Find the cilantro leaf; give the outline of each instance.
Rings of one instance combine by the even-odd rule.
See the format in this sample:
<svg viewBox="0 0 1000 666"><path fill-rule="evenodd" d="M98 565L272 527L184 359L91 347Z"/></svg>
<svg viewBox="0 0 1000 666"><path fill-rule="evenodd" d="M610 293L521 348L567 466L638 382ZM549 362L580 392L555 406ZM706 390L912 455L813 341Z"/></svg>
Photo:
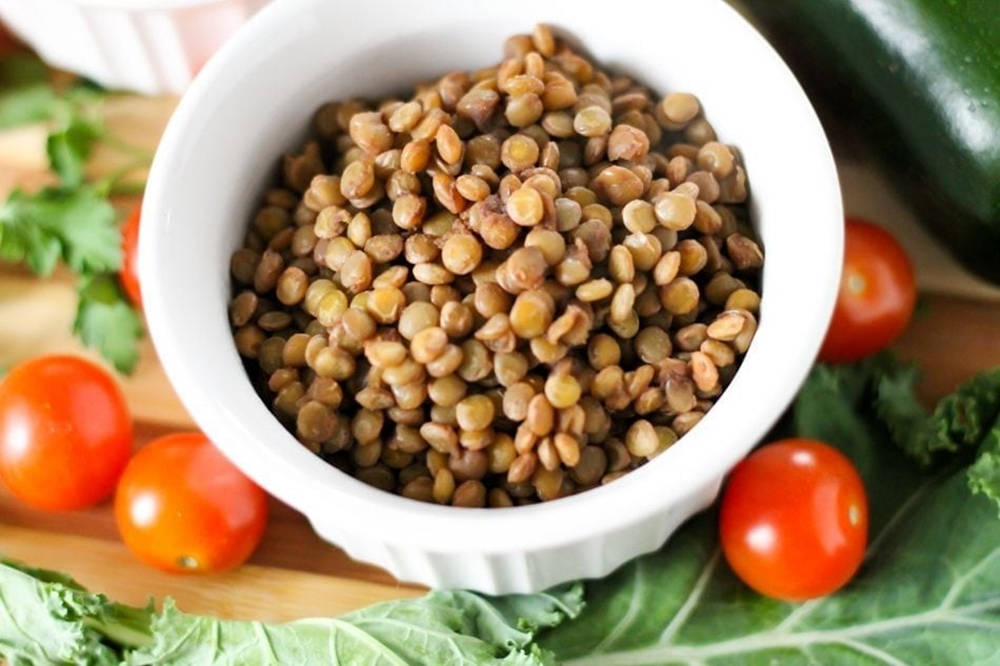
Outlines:
<svg viewBox="0 0 1000 666"><path fill-rule="evenodd" d="M25 53L14 53L0 60L0 129L49 119L64 111L66 104L48 83L49 73L43 63L35 56Z"/></svg>
<svg viewBox="0 0 1000 666"><path fill-rule="evenodd" d="M138 341L142 334L142 321L121 290L114 274L101 274L83 277L78 290L78 307L73 329L85 344L95 348L121 372L127 374L133 372L139 356Z"/></svg>
<svg viewBox="0 0 1000 666"><path fill-rule="evenodd" d="M26 85L12 90L4 90L0 95L0 129L6 129L17 126L45 120L51 117L53 108L61 104L59 97L46 83Z"/></svg>
<svg viewBox="0 0 1000 666"><path fill-rule="evenodd" d="M29 122L50 121L46 147L50 169L58 176L60 185L29 194L16 189L0 207L0 259L27 264L38 275L49 276L60 260L81 276L74 330L85 344L97 348L120 372L131 372L138 359L137 341L142 332L140 316L123 297L113 274L122 263L121 236L115 211L107 197L118 176L109 176L97 183L86 183L84 169L97 140L110 140L102 122L101 105L105 91L86 80L78 80L58 90L51 85L49 69L38 59L28 54L16 54L0 59L0 129Z"/></svg>
<svg viewBox="0 0 1000 666"><path fill-rule="evenodd" d="M35 194L29 195L19 190L12 193L6 202L0 206L0 257L10 261L26 261L35 272L42 275L50 275L59 257L76 272L100 273L117 270L121 263L121 236L116 220L116 214L110 203L91 188L85 185L71 189L63 187L46 188Z"/></svg>
<svg viewBox="0 0 1000 666"><path fill-rule="evenodd" d="M94 145L103 133L99 125L86 119L79 115L73 115L64 127L49 134L46 141L46 149L51 169L59 175L62 185L66 187L78 187L83 181L85 164L91 153Z"/></svg>

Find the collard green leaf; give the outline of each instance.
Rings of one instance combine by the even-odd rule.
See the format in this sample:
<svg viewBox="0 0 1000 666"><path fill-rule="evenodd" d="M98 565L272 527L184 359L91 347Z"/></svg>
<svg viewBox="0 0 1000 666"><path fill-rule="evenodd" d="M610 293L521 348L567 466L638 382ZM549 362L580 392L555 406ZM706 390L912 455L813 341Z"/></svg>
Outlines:
<svg viewBox="0 0 1000 666"><path fill-rule="evenodd" d="M968 469L968 477L970 489L987 497L1000 507L1000 420L993 425L988 435L985 437L976 460Z"/></svg>
<svg viewBox="0 0 1000 666"><path fill-rule="evenodd" d="M482 664L531 665L548 663L547 657L533 645L533 628L553 625L580 612L581 586L572 584L543 595L528 595L505 598L502 603L465 591L435 591L422 598L378 604L335 619L307 619L279 625L217 619L180 613L169 602L152 624L156 643L127 655L130 666L196 664L200 666L228 665L261 666L276 664L369 664L373 666L420 666L424 664L446 664L458 666L477 666Z"/></svg>
<svg viewBox="0 0 1000 666"><path fill-rule="evenodd" d="M541 642L569 666L629 664L633 666L671 664L737 665L802 664L989 664L1000 652L1000 525L987 499L969 493L960 471L941 483L931 479L916 487L872 541L865 564L850 586L832 596L798 605L769 600L751 592L736 580L714 550L714 521L705 515L688 525L663 552L644 557L605 580L588 586L588 605L580 619L544 635Z"/></svg>
<svg viewBox="0 0 1000 666"><path fill-rule="evenodd" d="M932 422L943 425L958 448L978 450L994 425L1000 412L1000 368L981 373L964 383L954 392L940 401L931 416Z"/></svg>
<svg viewBox="0 0 1000 666"><path fill-rule="evenodd" d="M685 526L661 551L630 563L607 579L587 584L587 607L579 619L544 635L541 643L570 665L717 664L956 664L987 663L1000 653L1000 531L992 503L968 491L964 470L936 476L923 474L893 446L890 425L875 409L874 388L885 374L900 369L891 359L879 358L858 366L816 367L802 389L793 409L793 428L797 435L821 439L839 447L856 463L868 489L870 508L870 545L861 570L847 588L831 596L797 605L761 597L742 584L730 571L718 550L715 515L702 515Z"/></svg>
<svg viewBox="0 0 1000 666"><path fill-rule="evenodd" d="M968 380L939 402L929 415L916 398L915 388L920 375L912 365L890 364L873 378L875 410L888 427L894 442L909 458L926 468L952 456L964 461L975 458L968 471L970 489L985 495L1000 507L1000 369L985 371Z"/></svg>
<svg viewBox="0 0 1000 666"><path fill-rule="evenodd" d="M865 484L869 499L869 520L872 531L878 530L894 512L899 503L920 481L918 470L904 459L892 445L887 423L872 410L871 388L876 378L893 369L896 365L887 357L876 357L860 364L831 366L817 365L801 389L792 409L795 435L820 440L836 446L852 460Z"/></svg>
<svg viewBox="0 0 1000 666"><path fill-rule="evenodd" d="M137 312L122 292L114 274L101 274L82 278L78 293L78 303L74 330L85 344L95 348L121 372L126 374L132 372L139 358L138 342L142 335L142 322Z"/></svg>
<svg viewBox="0 0 1000 666"><path fill-rule="evenodd" d="M929 416L916 398L914 388L920 376L913 366L901 365L878 378L875 397L878 412L889 426L894 440L907 455L923 466L929 466L944 454L950 454L965 450L978 450L1000 414L1000 369L981 373L964 383L953 393L941 400Z"/></svg>
<svg viewBox="0 0 1000 666"><path fill-rule="evenodd" d="M159 614L150 607L136 608L111 602L101 595L90 593L66 575L0 560L0 658L13 666L42 666L50 664L109 666L117 664L171 666L268 666L310 664L360 664L396 666L426 664L540 666L552 664L551 656L535 644L534 632L578 615L582 605L582 585L573 583L536 595L514 595L495 599L460 591L435 591L419 599L385 602L336 618L307 619L280 625L189 615L178 610L168 598Z"/></svg>
<svg viewBox="0 0 1000 666"><path fill-rule="evenodd" d="M32 567L19 561L4 558L0 557L0 565L13 568L22 573L26 574L43 583L57 583L74 590L86 591L84 587L69 575L62 572L46 569Z"/></svg>
<svg viewBox="0 0 1000 666"><path fill-rule="evenodd" d="M47 666L51 664L70 664L76 666L117 666L121 660L122 650L109 640L110 635L133 644L142 643L149 639L148 631L152 608L140 609L109 602L104 596L88 592L69 578L59 573L17 566L9 562L0 562L0 657L12 666Z"/></svg>

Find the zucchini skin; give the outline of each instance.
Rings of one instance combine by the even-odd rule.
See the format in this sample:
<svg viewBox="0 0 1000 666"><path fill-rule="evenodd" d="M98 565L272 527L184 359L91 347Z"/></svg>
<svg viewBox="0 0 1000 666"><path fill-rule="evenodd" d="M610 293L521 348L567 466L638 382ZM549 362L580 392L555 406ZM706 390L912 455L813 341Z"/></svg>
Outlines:
<svg viewBox="0 0 1000 666"><path fill-rule="evenodd" d="M822 102L820 111L825 124L843 124L864 137L888 168L895 183L922 221L967 268L994 282L1000 283L1000 0L743 0L743 4L811 94Z"/></svg>

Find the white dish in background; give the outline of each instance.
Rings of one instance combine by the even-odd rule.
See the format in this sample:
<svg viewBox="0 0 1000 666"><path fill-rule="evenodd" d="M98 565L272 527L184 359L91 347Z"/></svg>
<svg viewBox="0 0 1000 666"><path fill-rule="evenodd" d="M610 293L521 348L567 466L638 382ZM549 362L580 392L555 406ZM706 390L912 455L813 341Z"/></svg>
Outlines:
<svg viewBox="0 0 1000 666"><path fill-rule="evenodd" d="M269 0L0 0L0 17L49 64L84 75L107 87L132 90L148 94L181 93L208 59L246 20Z"/></svg>
<svg viewBox="0 0 1000 666"><path fill-rule="evenodd" d="M305 514L322 537L344 548L353 557L382 566L404 581L498 593L535 591L566 580L605 575L629 559L659 547L681 522L712 502L727 471L759 441L791 401L823 339L838 287L842 255L842 208L833 158L819 123L803 91L774 51L736 12L718 0L670 0L646 6L644 18L633 12L609 12L607 3L512 0L497 4L449 0L422 4L419 12L401 0L375 0L347 5L319 0L283 0L264 9L213 59L182 100L160 144L145 197L139 260L148 325L164 367L190 413L227 456L272 494ZM455 508L420 503L371 488L319 460L282 427L254 391L234 347L227 317L229 255L238 247L251 214L283 151L299 145L315 108L326 100L405 90L418 80L456 69L472 69L499 61L504 38L528 30L539 20L580 41L601 62L635 76L661 94L681 89L697 94L723 141L737 145L745 158L755 219L766 250L761 326L739 373L710 413L684 438L650 463L609 485L552 502L504 510Z"/></svg>

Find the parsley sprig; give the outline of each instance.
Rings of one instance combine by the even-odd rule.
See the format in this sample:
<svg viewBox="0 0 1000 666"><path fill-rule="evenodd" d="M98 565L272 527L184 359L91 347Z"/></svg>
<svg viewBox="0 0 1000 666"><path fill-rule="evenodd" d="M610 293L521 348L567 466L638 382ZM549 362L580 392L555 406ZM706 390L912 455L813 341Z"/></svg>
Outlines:
<svg viewBox="0 0 1000 666"><path fill-rule="evenodd" d="M15 189L0 207L0 259L23 263L40 276L49 276L60 261L78 274L78 305L73 330L86 345L95 348L121 372L130 374L138 360L138 341L142 334L142 320L119 286L117 272L123 260L118 215L108 198L122 185L122 179L134 168L148 165L148 158L110 135L100 115L106 93L93 85L79 81L60 87L53 85L45 65L29 54L13 54L0 61L0 129L45 120L50 128L45 144L49 165L58 183L32 193ZM87 179L84 167L99 141L129 153L135 160L123 169L93 182Z"/></svg>

